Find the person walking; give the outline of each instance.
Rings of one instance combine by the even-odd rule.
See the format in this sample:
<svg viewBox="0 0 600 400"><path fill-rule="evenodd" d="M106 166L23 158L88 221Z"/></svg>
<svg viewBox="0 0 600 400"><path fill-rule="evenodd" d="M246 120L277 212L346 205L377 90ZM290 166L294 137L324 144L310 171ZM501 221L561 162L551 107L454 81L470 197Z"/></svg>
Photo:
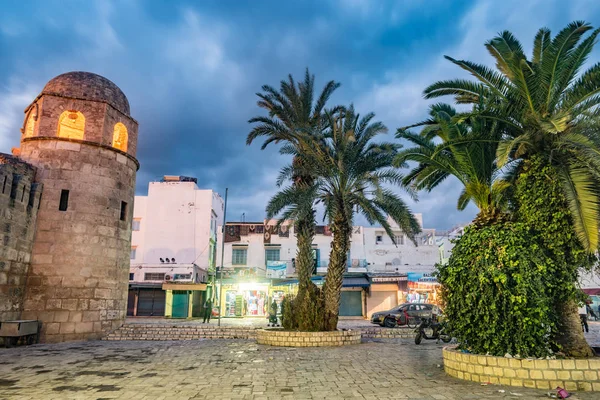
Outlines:
<svg viewBox="0 0 600 400"><path fill-rule="evenodd" d="M580 303L578 310L582 325L585 331L585 332L589 332L589 329L587 321L587 308L586 304L582 303Z"/></svg>
<svg viewBox="0 0 600 400"><path fill-rule="evenodd" d="M212 300L209 296L209 298L207 298L204 304L204 308L203 323L210 322L210 318L212 313Z"/></svg>

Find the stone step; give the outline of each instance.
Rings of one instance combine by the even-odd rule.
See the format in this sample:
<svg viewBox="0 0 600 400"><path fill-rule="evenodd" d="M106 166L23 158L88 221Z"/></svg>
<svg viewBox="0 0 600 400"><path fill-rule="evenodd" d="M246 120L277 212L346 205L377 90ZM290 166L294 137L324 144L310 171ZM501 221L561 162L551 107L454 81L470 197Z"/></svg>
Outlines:
<svg viewBox="0 0 600 400"><path fill-rule="evenodd" d="M255 339L259 328L245 327L222 327L200 326L169 324L125 324L102 339L111 341L132 340L153 341L164 340L169 341L178 340L221 339ZM413 329L400 328L380 328L369 327L365 328L355 328L361 332L362 338L380 338L385 339L408 338L414 337L414 333Z"/></svg>

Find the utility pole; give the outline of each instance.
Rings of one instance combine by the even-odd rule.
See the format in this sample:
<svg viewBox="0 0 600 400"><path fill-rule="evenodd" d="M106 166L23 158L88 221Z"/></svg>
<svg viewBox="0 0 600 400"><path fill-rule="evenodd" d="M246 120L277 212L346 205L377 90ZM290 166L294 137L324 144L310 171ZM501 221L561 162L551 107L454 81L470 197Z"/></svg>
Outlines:
<svg viewBox="0 0 600 400"><path fill-rule="evenodd" d="M224 206L224 211L222 229L222 241L221 245L222 251L221 263L219 277L219 293L218 300L219 304L218 308L219 312L218 326L220 327L220 324L222 316L222 306L221 308L222 301L222 282L224 263L224 249L225 239L226 217L227 202L228 192L228 188L226 188Z"/></svg>

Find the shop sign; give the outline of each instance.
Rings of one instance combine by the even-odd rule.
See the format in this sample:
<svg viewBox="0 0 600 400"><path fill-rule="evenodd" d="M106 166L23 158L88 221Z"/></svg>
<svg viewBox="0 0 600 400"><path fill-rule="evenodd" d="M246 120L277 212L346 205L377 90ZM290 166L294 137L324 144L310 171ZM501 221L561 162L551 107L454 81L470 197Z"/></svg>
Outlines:
<svg viewBox="0 0 600 400"><path fill-rule="evenodd" d="M371 278L371 282L375 283L386 282L398 282L407 281L407 277L405 276L401 276L397 277L373 277Z"/></svg>
<svg viewBox="0 0 600 400"><path fill-rule="evenodd" d="M407 277L409 282L430 283L438 283L437 278L430 273L418 273L411 272L407 273L408 277Z"/></svg>
<svg viewBox="0 0 600 400"><path fill-rule="evenodd" d="M267 278L282 279L287 277L287 262L283 261L267 261L267 271L266 276Z"/></svg>

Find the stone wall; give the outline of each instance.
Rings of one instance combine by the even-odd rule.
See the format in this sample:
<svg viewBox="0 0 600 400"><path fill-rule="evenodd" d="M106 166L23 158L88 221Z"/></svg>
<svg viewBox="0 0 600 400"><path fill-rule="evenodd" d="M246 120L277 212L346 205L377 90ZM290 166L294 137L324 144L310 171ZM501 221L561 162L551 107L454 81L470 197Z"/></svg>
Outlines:
<svg viewBox="0 0 600 400"><path fill-rule="evenodd" d="M146 340L150 341L177 340L220 339L255 339L258 329L246 327L240 327L240 328L192 325L164 324L126 324L107 336L103 339L112 341L119 340Z"/></svg>
<svg viewBox="0 0 600 400"><path fill-rule="evenodd" d="M36 234L27 286L23 318L42 320L42 341L55 342L84 339L98 339L122 324L126 313L129 264L129 256L131 249L131 221L137 165L135 158L101 144L73 139L34 137L23 139L20 151L21 157L37 167L36 181L45 184L38 217ZM61 190L70 190L67 211L59 211ZM120 219L121 201L128 203L125 221Z"/></svg>
<svg viewBox="0 0 600 400"><path fill-rule="evenodd" d="M461 353L452 348L447 347L443 349L444 368L447 374L456 378L478 382L541 389L554 389L559 386L568 390L600 391L600 358L575 360L571 359L538 360L509 358Z"/></svg>
<svg viewBox="0 0 600 400"><path fill-rule="evenodd" d="M39 201L42 189L41 185L34 183L35 168L10 155L0 153L0 230L2 237L2 241L0 245L0 321L19 319L22 311L26 280L29 267Z"/></svg>
<svg viewBox="0 0 600 400"><path fill-rule="evenodd" d="M253 339L257 337L257 331L261 328L242 327L238 328L228 327L223 327L219 328L211 325L197 325L177 323L172 324L164 323L151 324L141 323L126 323L118 329L112 332L103 339L108 340L188 340L209 338L220 339L230 338ZM401 328L367 328L357 328L352 331L359 332L362 339L391 339L410 338L414 337L414 330Z"/></svg>

